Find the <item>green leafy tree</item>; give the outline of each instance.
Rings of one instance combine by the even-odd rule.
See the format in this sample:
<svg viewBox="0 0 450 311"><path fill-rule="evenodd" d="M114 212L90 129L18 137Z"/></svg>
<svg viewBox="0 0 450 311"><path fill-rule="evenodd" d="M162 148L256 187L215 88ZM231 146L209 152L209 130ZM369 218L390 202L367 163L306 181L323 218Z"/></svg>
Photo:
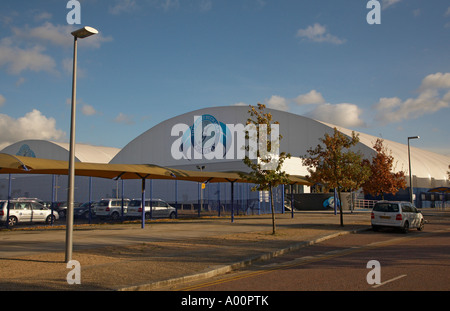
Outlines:
<svg viewBox="0 0 450 311"><path fill-rule="evenodd" d="M321 184L327 189L337 189L339 200L341 203L341 191L344 189L357 189L370 177L370 172L368 168L362 165L363 158L361 153L350 150L350 148L356 145L359 141L359 137L353 132L351 137L346 136L335 128L333 135L325 134L324 138L319 139L324 146L320 144L313 149L311 148L307 150L307 155L303 155L303 164L308 167L309 174L307 177L312 183ZM340 215L340 225L344 227L343 218L342 204L339 205Z"/></svg>
<svg viewBox="0 0 450 311"><path fill-rule="evenodd" d="M395 194L401 189L406 189L405 171L393 172L394 164L394 158L391 151L388 150L383 144L383 139L378 138L373 147L377 153L372 159L372 161L365 159L362 163L369 168L371 172L371 178L366 181L362 186L364 193L376 196L381 195L384 200L384 194L388 193Z"/></svg>
<svg viewBox="0 0 450 311"><path fill-rule="evenodd" d="M241 173L241 177L255 184L251 191L270 191L270 203L272 215L272 234L276 234L275 215L273 197L273 188L283 184L289 184L289 175L284 171L282 171L282 166L286 158L290 158L290 154L283 152L272 152L279 149L279 142L282 138L281 133L274 140L272 136L272 125L279 125L278 121L273 121L271 113L265 112L266 105L258 103L257 107L251 105L249 111L250 116L247 121L247 125L253 125L255 129L254 133L246 132L246 138L250 142L245 148L248 153L256 152L256 159L247 153L243 161L252 171L245 174ZM250 141L256 142L260 148L252 149Z"/></svg>

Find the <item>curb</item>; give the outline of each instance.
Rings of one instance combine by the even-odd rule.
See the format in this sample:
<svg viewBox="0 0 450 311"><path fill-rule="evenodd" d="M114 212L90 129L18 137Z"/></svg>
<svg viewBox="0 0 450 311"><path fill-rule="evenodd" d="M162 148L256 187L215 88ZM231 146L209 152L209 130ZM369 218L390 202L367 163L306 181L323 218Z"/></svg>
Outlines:
<svg viewBox="0 0 450 311"><path fill-rule="evenodd" d="M268 260L292 251L319 243L323 241L335 238L339 236L371 230L370 228L365 228L363 229L359 229L347 231L341 231L319 237L315 239L298 243L288 247L271 252L256 256L228 265L221 266L207 271L194 274L151 283L121 288L117 289L117 291L147 291L168 286L180 285L188 282L206 279L227 273L237 269L252 265L254 262Z"/></svg>

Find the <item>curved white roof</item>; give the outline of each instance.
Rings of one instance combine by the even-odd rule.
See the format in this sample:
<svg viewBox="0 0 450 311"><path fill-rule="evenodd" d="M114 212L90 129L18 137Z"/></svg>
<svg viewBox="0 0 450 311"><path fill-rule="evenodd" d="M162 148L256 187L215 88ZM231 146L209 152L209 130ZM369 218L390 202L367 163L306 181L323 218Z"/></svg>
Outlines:
<svg viewBox="0 0 450 311"><path fill-rule="evenodd" d="M140 135L126 146L112 159L111 163L119 163L138 164L151 163L164 166L189 168L195 170L198 164L205 165L205 170L242 170L247 168L240 159L223 159L219 160L193 159L174 159L171 153L171 149L174 145L176 140L181 138L182 133L174 130L176 125L183 124L187 126L193 126L195 116L207 116L214 119L218 122L226 125L245 124L248 117L248 106L227 106L206 108L183 114L162 122ZM270 109L266 110L272 114L274 121L280 122L280 132L283 136L279 150L289 152L293 158L287 163L288 167L287 171L293 174L306 175L306 168L302 166L300 157L306 155L306 151L320 143L319 139L326 133L332 134L334 126L347 135L351 135L352 130L336 126L291 113ZM415 147L411 147L411 159L413 176L422 180L429 180L430 187L442 185L447 186L447 173L450 157L423 150ZM391 151L396 162L395 171L403 170L409 175L408 154L407 145L384 139L384 145ZM355 131L359 135L360 143L355 147L367 158L371 158L375 153L373 145L378 137Z"/></svg>
<svg viewBox="0 0 450 311"><path fill-rule="evenodd" d="M3 149L1 152L10 154L34 157L38 158L68 161L70 147L68 143L62 143L43 140L23 140L15 143ZM81 162L104 163L109 163L114 156L120 151L120 149L108 147L94 146L83 144L76 144L75 149L75 160Z"/></svg>

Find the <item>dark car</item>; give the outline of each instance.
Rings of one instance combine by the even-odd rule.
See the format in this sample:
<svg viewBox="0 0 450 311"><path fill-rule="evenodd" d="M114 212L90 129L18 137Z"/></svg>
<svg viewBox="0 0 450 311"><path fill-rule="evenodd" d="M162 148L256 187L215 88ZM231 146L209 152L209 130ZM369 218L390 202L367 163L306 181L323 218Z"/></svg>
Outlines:
<svg viewBox="0 0 450 311"><path fill-rule="evenodd" d="M79 218L85 219L89 219L89 212L91 216L91 218L95 217L95 208L97 203L95 202L87 202L82 204L77 207L74 207L74 217Z"/></svg>

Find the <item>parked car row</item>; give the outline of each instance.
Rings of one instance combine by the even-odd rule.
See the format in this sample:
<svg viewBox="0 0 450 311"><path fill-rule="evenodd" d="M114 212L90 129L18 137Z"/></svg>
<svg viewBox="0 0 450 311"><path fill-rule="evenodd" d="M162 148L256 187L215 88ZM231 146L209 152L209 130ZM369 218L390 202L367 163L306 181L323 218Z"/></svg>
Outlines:
<svg viewBox="0 0 450 311"><path fill-rule="evenodd" d="M44 222L48 224L66 216L67 204L64 202L58 202L53 204L44 202L38 199L22 198L10 200L8 212L8 200L0 200L0 224L7 225L12 227L19 223L29 223ZM136 199L132 200L128 199L111 199L103 199L98 202L89 202L82 204L78 203L74 203L74 218L88 219L93 217L107 219L118 220L122 215L130 218L134 217L138 218L142 216L141 199ZM145 200L145 219L156 218L176 218L176 209L161 199ZM152 207L150 212L150 206Z"/></svg>
<svg viewBox="0 0 450 311"><path fill-rule="evenodd" d="M122 203L122 199L102 199L97 205L95 210L96 216L103 218L110 218L114 220L119 219L122 215L128 217L141 217L142 215L141 199L124 199ZM144 214L146 219L155 218L176 218L176 209L161 199L145 199L145 207ZM122 209L122 205L123 203L123 211Z"/></svg>

